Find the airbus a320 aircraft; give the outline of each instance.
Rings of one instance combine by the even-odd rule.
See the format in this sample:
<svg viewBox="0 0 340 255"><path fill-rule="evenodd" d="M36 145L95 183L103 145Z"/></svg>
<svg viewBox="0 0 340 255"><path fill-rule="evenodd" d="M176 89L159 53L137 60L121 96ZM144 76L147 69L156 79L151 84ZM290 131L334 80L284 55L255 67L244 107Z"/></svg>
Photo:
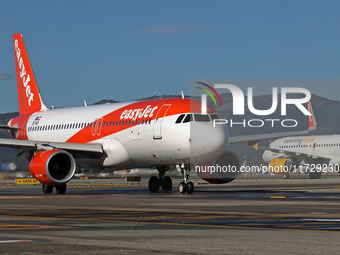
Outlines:
<svg viewBox="0 0 340 255"><path fill-rule="evenodd" d="M262 156L263 160L270 165L273 173L278 174L282 174L285 179L290 178L290 173L299 170L308 171L310 179L321 179L322 173L333 172L340 173L340 135L316 135L314 136L305 136L285 137L272 141L268 148L264 147L260 148L265 150ZM309 118L310 126L316 127L316 121L314 117ZM308 105L309 111L313 112L312 107Z"/></svg>
<svg viewBox="0 0 340 255"><path fill-rule="evenodd" d="M312 179L317 179L321 178L322 174L329 172L340 173L340 135L317 135L315 136L306 136L286 137L275 140L270 144L268 148L261 148L266 150L265 151L262 156L264 161L268 163L273 167L280 167L281 171L273 172L279 174L283 174L283 177L287 179L290 178L290 173L299 170L305 170L309 172L309 177Z"/></svg>
<svg viewBox="0 0 340 255"><path fill-rule="evenodd" d="M179 184L179 191L191 193L195 190L193 183L188 181L190 168L190 164L213 164L217 162L233 166L238 169L240 165L238 157L233 153L226 150L229 142L250 141L284 136L288 133L281 133L240 137L229 138L225 125L212 126L212 120L219 117L214 109L209 107L206 115L201 115L201 105L200 101L182 98L142 101L55 109L48 109L42 101L23 41L21 33L13 35L19 107L19 116L9 121L8 125L0 127L4 129L8 129L15 139L0 139L0 146L12 147L18 149L17 155L24 154L30 162L29 169L33 177L42 183L43 193L51 193L56 188L57 193L66 193L66 184L74 175L77 166L85 168L95 167L100 168L108 167L117 169L142 168L156 167L159 173L158 177L154 176L149 179L149 190L157 193L160 187L164 190L172 190L172 179L165 174L172 164L181 167L184 181ZM212 183L224 183L229 182L236 178L237 172L227 176L216 173L196 172L204 179ZM308 131L290 132L291 135L304 134ZM191 132L195 126L196 136Z"/></svg>

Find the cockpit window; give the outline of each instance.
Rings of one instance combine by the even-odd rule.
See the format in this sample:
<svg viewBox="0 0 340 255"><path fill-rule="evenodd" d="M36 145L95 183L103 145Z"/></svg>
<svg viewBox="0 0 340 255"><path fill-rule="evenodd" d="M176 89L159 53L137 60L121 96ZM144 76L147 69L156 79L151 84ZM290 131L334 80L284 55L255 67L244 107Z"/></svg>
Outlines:
<svg viewBox="0 0 340 255"><path fill-rule="evenodd" d="M183 118L184 118L185 114L181 114L177 119L175 123L177 124L182 122Z"/></svg>
<svg viewBox="0 0 340 255"><path fill-rule="evenodd" d="M210 118L209 115L205 114L194 114L195 120L195 121L200 122L210 122Z"/></svg>
<svg viewBox="0 0 340 255"><path fill-rule="evenodd" d="M219 114L210 114L211 120L213 121L215 119L220 119L218 115Z"/></svg>
<svg viewBox="0 0 340 255"><path fill-rule="evenodd" d="M189 122L193 120L192 115L193 114L187 114L183 122L184 123L185 123Z"/></svg>

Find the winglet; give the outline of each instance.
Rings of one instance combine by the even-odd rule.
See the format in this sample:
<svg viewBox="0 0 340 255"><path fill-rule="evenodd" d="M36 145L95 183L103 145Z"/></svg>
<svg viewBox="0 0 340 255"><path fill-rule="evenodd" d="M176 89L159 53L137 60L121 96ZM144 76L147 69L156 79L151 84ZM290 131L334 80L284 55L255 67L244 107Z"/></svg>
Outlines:
<svg viewBox="0 0 340 255"><path fill-rule="evenodd" d="M308 116L308 120L309 124L308 132L311 132L316 130L317 126L317 125L314 113L312 108L311 101L308 101L307 103L307 107L308 111L312 114Z"/></svg>
<svg viewBox="0 0 340 255"><path fill-rule="evenodd" d="M41 110L47 110L47 108L44 104L41 98L31 65L29 59L28 55L26 51L23 39L21 34L13 34L14 49L15 61L17 82L19 109L20 115L28 115Z"/></svg>

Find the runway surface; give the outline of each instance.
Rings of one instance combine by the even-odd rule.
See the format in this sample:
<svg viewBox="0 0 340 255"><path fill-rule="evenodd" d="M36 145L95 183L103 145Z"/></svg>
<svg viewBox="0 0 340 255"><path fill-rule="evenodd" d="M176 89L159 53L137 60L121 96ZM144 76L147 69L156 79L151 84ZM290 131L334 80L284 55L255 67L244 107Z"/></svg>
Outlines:
<svg viewBox="0 0 340 255"><path fill-rule="evenodd" d="M226 185L213 185L195 184L195 194L179 194L175 185L172 192L160 192L156 194L150 194L145 183L129 185L115 181L81 181L71 182L65 195L43 195L40 186L28 186L0 185L0 254L212 254L337 254L339 250L340 224L340 178L318 180L302 179L281 180L277 179L244 180L240 179Z"/></svg>

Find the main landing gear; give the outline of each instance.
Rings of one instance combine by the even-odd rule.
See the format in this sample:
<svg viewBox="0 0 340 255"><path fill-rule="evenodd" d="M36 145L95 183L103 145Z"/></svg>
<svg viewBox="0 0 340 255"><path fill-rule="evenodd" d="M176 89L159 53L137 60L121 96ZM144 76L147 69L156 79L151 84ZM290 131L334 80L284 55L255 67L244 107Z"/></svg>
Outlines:
<svg viewBox="0 0 340 255"><path fill-rule="evenodd" d="M159 177L155 176L152 176L149 180L149 185L148 183L149 189L149 191L152 193L156 193L158 192L160 187L161 187L163 191L171 191L172 189L172 179L168 176L164 176L166 171L167 171L171 168L168 166L157 166L158 171L159 173Z"/></svg>
<svg viewBox="0 0 340 255"><path fill-rule="evenodd" d="M44 194L49 194L53 192L53 187L55 187L58 194L64 194L66 193L67 185L65 184L60 185L56 186L46 185L48 184L42 184L42 189Z"/></svg>
<svg viewBox="0 0 340 255"><path fill-rule="evenodd" d="M183 181L180 183L178 188L180 193L189 193L189 194L194 192L194 185L193 183L188 181L190 176L189 175L190 169L190 165L188 164L183 164L179 166L181 170L181 172L183 176Z"/></svg>
<svg viewBox="0 0 340 255"><path fill-rule="evenodd" d="M322 177L322 172L309 172L309 178L312 179L321 179Z"/></svg>

